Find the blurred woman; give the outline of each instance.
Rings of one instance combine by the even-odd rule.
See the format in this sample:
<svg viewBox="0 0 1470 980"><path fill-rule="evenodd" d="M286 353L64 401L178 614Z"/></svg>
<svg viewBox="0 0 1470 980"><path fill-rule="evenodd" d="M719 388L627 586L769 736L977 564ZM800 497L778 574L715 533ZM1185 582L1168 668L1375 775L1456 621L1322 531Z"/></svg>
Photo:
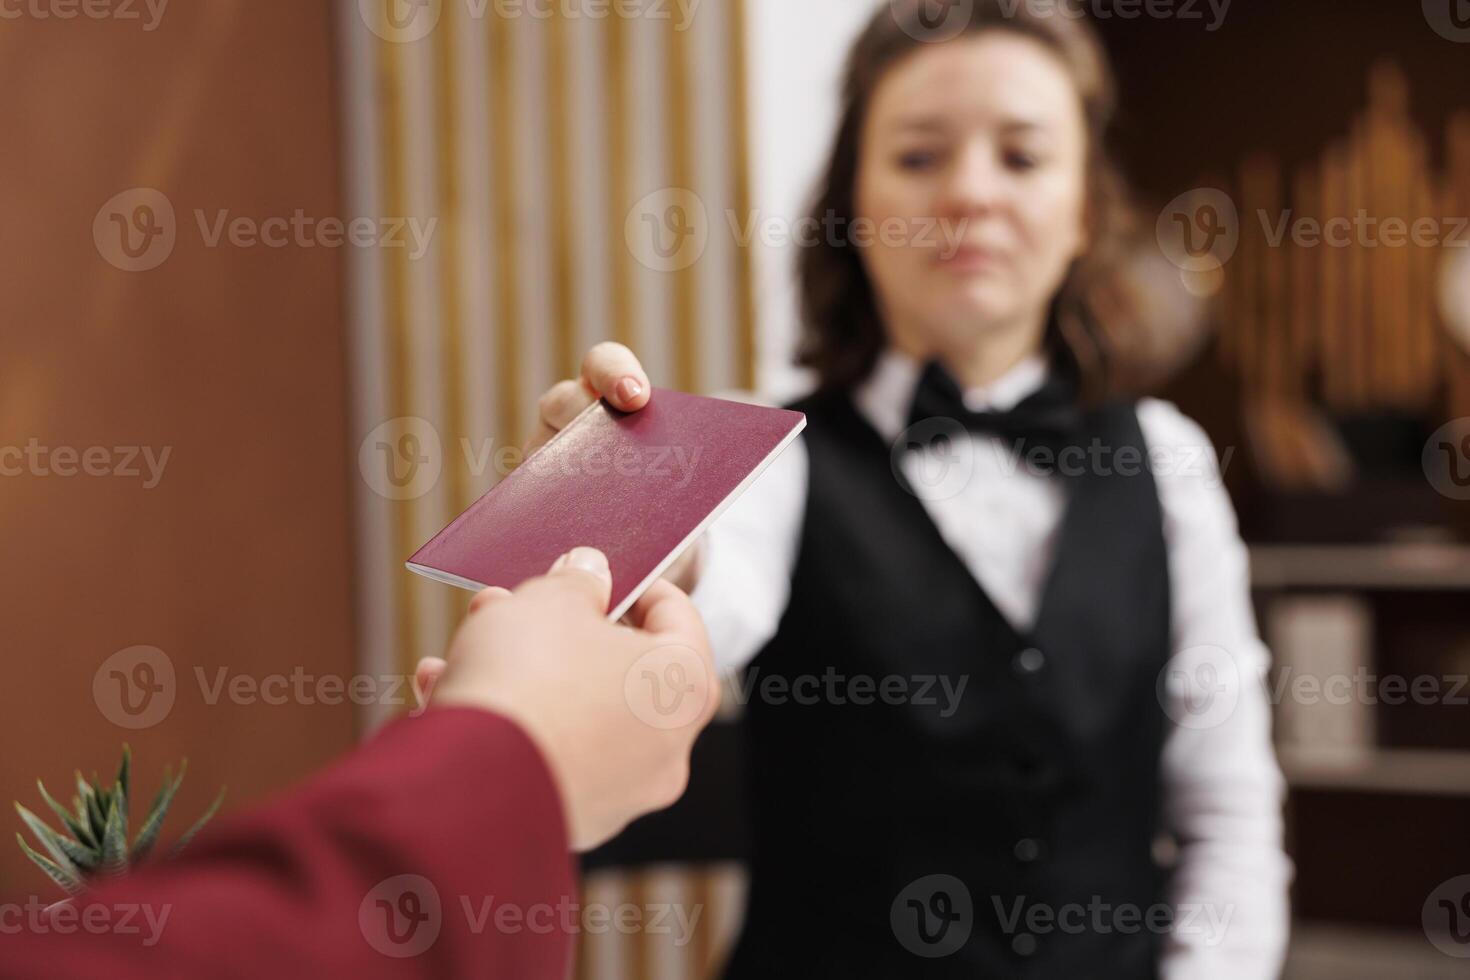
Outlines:
<svg viewBox="0 0 1470 980"><path fill-rule="evenodd" d="M1118 262L1126 215L1122 184L1105 148L1115 95L1102 48L1087 22L1000 0L900 0L883 6L856 43L847 68L839 130L811 217L841 234L803 247L799 263L805 328L799 361L815 371L817 392L793 404L809 418L804 435L718 523L680 573L705 616L719 661L743 674L755 847L746 924L728 971L735 977L1273 977L1282 964L1289 865L1281 850L1281 777L1272 753L1263 678L1267 657L1252 622L1246 555L1204 431L1167 403L1122 394L1130 326ZM603 344L588 355L582 384L565 381L544 396L538 442L563 425L597 392L626 410L647 404L649 381L631 351Z"/></svg>

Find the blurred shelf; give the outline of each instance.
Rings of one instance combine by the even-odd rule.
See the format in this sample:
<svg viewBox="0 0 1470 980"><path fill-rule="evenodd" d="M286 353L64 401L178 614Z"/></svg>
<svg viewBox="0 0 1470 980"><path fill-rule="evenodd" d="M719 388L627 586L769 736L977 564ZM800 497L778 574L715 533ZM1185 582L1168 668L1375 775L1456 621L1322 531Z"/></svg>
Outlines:
<svg viewBox="0 0 1470 980"><path fill-rule="evenodd" d="M1283 980L1435 980L1466 977L1467 960L1448 957L1433 947L1422 932L1373 929L1356 924L1295 923Z"/></svg>
<svg viewBox="0 0 1470 980"><path fill-rule="evenodd" d="M1374 749L1364 753L1325 755L1282 746L1278 752L1284 774L1292 787L1411 795L1470 796L1470 751L1444 750Z"/></svg>
<svg viewBox="0 0 1470 980"><path fill-rule="evenodd" d="M1250 549L1253 586L1258 589L1276 589L1296 587L1390 590L1422 590L1453 591L1470 590L1470 546L1455 544L1402 544L1398 545L1257 545Z"/></svg>

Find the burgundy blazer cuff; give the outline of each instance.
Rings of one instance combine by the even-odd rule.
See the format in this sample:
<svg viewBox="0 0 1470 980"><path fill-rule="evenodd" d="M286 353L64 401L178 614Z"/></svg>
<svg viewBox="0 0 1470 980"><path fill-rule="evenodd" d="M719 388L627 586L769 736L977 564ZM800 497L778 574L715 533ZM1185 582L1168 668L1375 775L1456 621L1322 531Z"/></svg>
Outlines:
<svg viewBox="0 0 1470 980"><path fill-rule="evenodd" d="M122 980L196 976L410 978L565 978L580 919L573 865L559 792L544 759L524 731L504 717L471 708L444 708L394 721L339 763L276 800L204 832L181 859L150 864L77 900L67 914L95 905L129 912L130 931L41 928L35 936L5 937L13 960L0 963L0 976L110 977Z"/></svg>

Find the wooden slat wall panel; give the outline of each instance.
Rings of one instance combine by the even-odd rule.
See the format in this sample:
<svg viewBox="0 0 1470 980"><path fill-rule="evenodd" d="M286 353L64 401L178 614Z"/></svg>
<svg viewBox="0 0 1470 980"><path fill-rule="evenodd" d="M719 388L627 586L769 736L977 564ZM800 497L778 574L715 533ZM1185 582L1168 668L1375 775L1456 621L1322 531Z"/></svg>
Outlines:
<svg viewBox="0 0 1470 980"><path fill-rule="evenodd" d="M494 450L520 445L544 387L575 372L583 349L599 339L617 339L639 350L658 385L710 392L753 387L755 359L751 256L730 237L726 212L751 208L744 0L706 0L681 24L678 5L644 5L654 16L567 17L559 4L544 18L512 5L431 3L415 9L433 24L427 31L367 22L356 0L341 0L348 110L352 186L358 213L434 217L438 223L427 256L389 253L355 265L354 335L358 344L355 434L359 441L387 421L390 443L427 425L437 437L441 475L431 487L403 500L365 499L360 508L363 657L372 670L410 670L420 657L440 652L468 596L407 574L401 563L424 539L503 475ZM676 945L670 935L588 935L575 973L588 978L701 976L719 959L738 925L742 881L738 868L663 869L627 875L601 875L587 883L586 901L699 908L699 929ZM699 260L662 270L626 235L644 228L638 202L657 194L652 218L663 226L673 188L691 191L702 206L710 242Z"/></svg>

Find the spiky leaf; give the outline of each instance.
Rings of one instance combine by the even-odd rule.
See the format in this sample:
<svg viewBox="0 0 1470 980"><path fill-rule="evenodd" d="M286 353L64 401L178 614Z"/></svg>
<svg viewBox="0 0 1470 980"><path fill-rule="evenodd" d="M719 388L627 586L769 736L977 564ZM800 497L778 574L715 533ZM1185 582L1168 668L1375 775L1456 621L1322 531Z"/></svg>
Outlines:
<svg viewBox="0 0 1470 980"><path fill-rule="evenodd" d="M187 762L181 766L178 778L170 780L167 768L163 781L132 847L131 860L136 862L147 856L154 845L172 801L182 782Z"/></svg>
<svg viewBox="0 0 1470 980"><path fill-rule="evenodd" d="M98 843L90 838L90 834L83 824L78 822L71 812L50 796L43 783L38 779L37 786L44 801L58 817L66 828L79 843L94 851Z"/></svg>
<svg viewBox="0 0 1470 980"><path fill-rule="evenodd" d="M73 797L76 819L80 822L87 825L90 832L90 819L87 799L91 794L91 787L87 784L78 770L76 774L76 781L77 795Z"/></svg>
<svg viewBox="0 0 1470 980"><path fill-rule="evenodd" d="M128 836L129 820L129 801L127 796L120 785L115 788L113 795L114 808L118 815L121 835L124 842L124 851L126 854L126 841Z"/></svg>
<svg viewBox="0 0 1470 980"><path fill-rule="evenodd" d="M118 875L127 870L128 862L126 837L123 827L119 801L114 799L110 804L107 818L104 828L100 867L101 872L108 875Z"/></svg>
<svg viewBox="0 0 1470 980"><path fill-rule="evenodd" d="M219 793L204 814L183 834L170 852L171 856L177 856L193 838L213 817L221 806L226 794L226 788L221 788Z"/></svg>
<svg viewBox="0 0 1470 980"><path fill-rule="evenodd" d="M123 747L123 753L115 783L116 787L125 800L130 797L130 763L131 757L130 746L125 743ZM123 817L127 816L125 808Z"/></svg>
<svg viewBox="0 0 1470 980"><path fill-rule="evenodd" d="M86 782L78 772L79 783L83 789L82 795L87 808L87 814L90 832L100 847L103 842L106 823L106 814L109 801L106 793L95 786Z"/></svg>
<svg viewBox="0 0 1470 980"><path fill-rule="evenodd" d="M27 844L22 835L16 833L17 840L24 853L44 872L70 895L78 894L83 888L82 880L36 852Z"/></svg>
<svg viewBox="0 0 1470 980"><path fill-rule="evenodd" d="M68 873L81 876L83 869L79 866L89 863L89 858L76 843L59 834L27 808L17 802L15 808L23 821L42 845L55 863Z"/></svg>

